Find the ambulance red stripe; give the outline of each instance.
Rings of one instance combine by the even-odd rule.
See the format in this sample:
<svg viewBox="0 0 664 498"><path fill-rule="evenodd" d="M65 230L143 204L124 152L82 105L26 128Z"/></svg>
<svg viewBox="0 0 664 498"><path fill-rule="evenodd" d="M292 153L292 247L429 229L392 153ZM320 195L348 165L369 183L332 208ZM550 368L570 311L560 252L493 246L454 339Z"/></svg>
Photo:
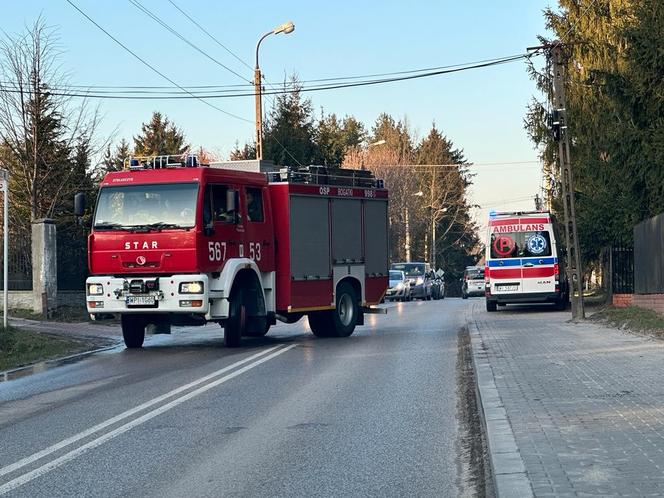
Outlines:
<svg viewBox="0 0 664 498"><path fill-rule="evenodd" d="M516 218L494 219L489 221L489 225L492 226L517 225L522 224L551 223L551 219L547 217L541 217L537 218Z"/></svg>
<svg viewBox="0 0 664 498"><path fill-rule="evenodd" d="M554 276L554 270L553 266L549 267L543 267L523 268L523 278L539 278L550 277Z"/></svg>
<svg viewBox="0 0 664 498"><path fill-rule="evenodd" d="M493 281L493 279L519 279L522 277L521 268L511 269L501 269L491 268L490 273L490 277Z"/></svg>

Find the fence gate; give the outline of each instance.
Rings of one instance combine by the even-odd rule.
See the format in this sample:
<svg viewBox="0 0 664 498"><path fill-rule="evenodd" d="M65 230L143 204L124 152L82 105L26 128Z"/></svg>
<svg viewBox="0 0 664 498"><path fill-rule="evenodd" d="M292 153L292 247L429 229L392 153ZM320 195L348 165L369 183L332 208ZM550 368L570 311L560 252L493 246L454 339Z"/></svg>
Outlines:
<svg viewBox="0 0 664 498"><path fill-rule="evenodd" d="M613 293L620 294L634 294L634 248L625 246L618 245L611 248L612 288Z"/></svg>
<svg viewBox="0 0 664 498"><path fill-rule="evenodd" d="M32 261L31 238L31 232L27 231L25 233L18 228L13 231L10 226L8 256L8 290L15 290L28 291L32 290ZM3 290L4 278L3 252L0 249L0 289ZM2 229L3 223L2 215L0 213L0 242L3 235Z"/></svg>

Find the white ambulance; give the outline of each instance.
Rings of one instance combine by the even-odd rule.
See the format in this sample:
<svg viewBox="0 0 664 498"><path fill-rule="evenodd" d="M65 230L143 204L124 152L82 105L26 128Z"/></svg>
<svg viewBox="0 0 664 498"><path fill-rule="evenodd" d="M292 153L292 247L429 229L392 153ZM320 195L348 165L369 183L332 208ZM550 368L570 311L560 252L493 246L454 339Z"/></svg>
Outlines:
<svg viewBox="0 0 664 498"><path fill-rule="evenodd" d="M486 248L485 282L486 309L490 312L496 311L498 305L525 303L553 303L557 309L564 310L569 300L568 284L561 269L565 267L561 262L554 232L553 219L549 212L520 212L498 213L493 211L490 215Z"/></svg>

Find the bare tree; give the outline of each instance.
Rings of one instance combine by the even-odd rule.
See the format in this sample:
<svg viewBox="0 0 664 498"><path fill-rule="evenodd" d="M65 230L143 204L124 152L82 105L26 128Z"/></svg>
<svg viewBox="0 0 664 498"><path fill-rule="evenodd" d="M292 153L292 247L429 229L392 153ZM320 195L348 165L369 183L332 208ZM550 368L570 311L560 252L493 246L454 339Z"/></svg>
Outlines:
<svg viewBox="0 0 664 498"><path fill-rule="evenodd" d="M52 216L59 200L77 187L75 180L86 174L90 159L102 146L95 146L94 135L100 120L98 109L90 109L86 101L68 96L68 78L59 63L60 54L54 29L47 26L40 17L23 35L6 35L0 42L0 152L0 159L12 176L13 203L23 217L33 221L39 218Z"/></svg>

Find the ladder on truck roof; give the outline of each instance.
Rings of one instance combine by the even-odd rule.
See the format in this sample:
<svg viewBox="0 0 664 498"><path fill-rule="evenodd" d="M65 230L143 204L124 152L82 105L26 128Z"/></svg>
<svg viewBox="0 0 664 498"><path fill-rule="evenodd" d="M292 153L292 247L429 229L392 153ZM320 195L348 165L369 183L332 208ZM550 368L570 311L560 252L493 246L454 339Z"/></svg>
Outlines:
<svg viewBox="0 0 664 498"><path fill-rule="evenodd" d="M369 188L384 188L384 183L382 179L377 179L370 170L354 169L315 165L284 168L277 172L269 174L271 181L307 184Z"/></svg>
<svg viewBox="0 0 664 498"><path fill-rule="evenodd" d="M185 153L184 154L170 155L136 156L131 156L124 160L124 170L165 169L185 167L192 167L209 166L200 162L197 155Z"/></svg>

